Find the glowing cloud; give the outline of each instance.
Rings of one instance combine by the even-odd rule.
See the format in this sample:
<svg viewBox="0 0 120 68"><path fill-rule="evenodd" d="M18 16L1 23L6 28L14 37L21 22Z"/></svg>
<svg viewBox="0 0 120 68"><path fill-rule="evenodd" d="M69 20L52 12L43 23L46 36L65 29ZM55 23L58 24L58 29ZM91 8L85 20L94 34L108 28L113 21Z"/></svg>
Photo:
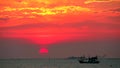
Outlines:
<svg viewBox="0 0 120 68"><path fill-rule="evenodd" d="M95 2L109 2L116 1L120 1L118 0L88 0L83 3L87 4Z"/></svg>
<svg viewBox="0 0 120 68"><path fill-rule="evenodd" d="M30 24L31 22L34 23L32 22L36 23L35 22L39 23L44 22L52 22L54 21L50 21L54 19L55 22L56 18L53 16L55 16L59 17L63 15L63 16L72 15L70 14L74 15L78 15L82 13L88 13L92 11L88 8L86 8L79 6L57 6L52 8L42 7L33 7L19 8L5 7L1 9L3 10L0 10L0 15L1 13L0 17L1 19L0 21L4 23L0 23L1 24L0 27L15 26L19 25ZM2 20L5 19L6 19L7 17L7 20Z"/></svg>
<svg viewBox="0 0 120 68"><path fill-rule="evenodd" d="M112 0L86 0L88 1L82 0L74 0L76 1L70 0L72 1L66 0L24 0L7 0L9 1L3 0L5 1L0 0L0 6L3 6L1 7L0 8L0 33L2 37L19 38L24 38L33 41L34 43L41 44L49 44L58 42L63 41L69 40L78 39L78 38L83 40L83 39L87 40L88 39L93 39L93 37L97 36L99 36L95 38L107 37L106 35L110 34L111 32L111 36L108 37L113 37L115 31L115 33L119 32L119 29L116 30L114 27L113 30L108 29L107 27L110 25L114 25L118 24L119 26L119 22L112 18L118 16L119 17L120 14L106 11L107 12L97 11L99 10L94 10L89 7L88 7L81 5L77 4L81 2L85 5L84 2L88 4L88 3L97 2L112 2ZM99 7L95 5L94 5L95 7L93 8L97 9ZM104 35L99 35L102 34L105 33ZM101 6L100 4L99 6ZM104 25L106 26L103 26Z"/></svg>
<svg viewBox="0 0 120 68"><path fill-rule="evenodd" d="M26 12L26 14L31 14L44 15L50 15L59 14L60 12L60 14L72 12L80 12L78 11L87 12L91 10L88 8L86 8L78 6L59 6L61 7L47 8L43 8L45 7L39 8L38 7L34 8L30 7L32 8L29 7L25 8L18 8L4 7L6 8L0 11L1 12L12 12L19 11L17 12L21 11L21 12L25 10L31 11L33 12ZM24 12L23 13L24 15Z"/></svg>

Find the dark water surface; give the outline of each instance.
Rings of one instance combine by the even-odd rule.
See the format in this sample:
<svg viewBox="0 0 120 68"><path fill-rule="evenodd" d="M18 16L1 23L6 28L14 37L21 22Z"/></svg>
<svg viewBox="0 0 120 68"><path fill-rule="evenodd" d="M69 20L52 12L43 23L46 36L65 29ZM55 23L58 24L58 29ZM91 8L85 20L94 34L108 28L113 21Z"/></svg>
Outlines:
<svg viewBox="0 0 120 68"><path fill-rule="evenodd" d="M105 59L100 59L100 63L98 64L81 64L77 61L79 60L67 59L0 59L0 68L120 68L120 58L103 58Z"/></svg>

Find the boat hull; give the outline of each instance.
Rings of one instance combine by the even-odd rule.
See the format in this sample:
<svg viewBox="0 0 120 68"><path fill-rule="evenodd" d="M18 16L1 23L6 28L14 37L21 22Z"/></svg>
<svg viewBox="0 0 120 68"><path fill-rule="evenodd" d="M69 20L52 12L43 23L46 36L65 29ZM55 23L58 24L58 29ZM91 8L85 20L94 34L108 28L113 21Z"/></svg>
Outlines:
<svg viewBox="0 0 120 68"><path fill-rule="evenodd" d="M79 61L79 63L83 63L90 64L96 64L101 63L99 61L89 62L90 61L87 62L83 61Z"/></svg>

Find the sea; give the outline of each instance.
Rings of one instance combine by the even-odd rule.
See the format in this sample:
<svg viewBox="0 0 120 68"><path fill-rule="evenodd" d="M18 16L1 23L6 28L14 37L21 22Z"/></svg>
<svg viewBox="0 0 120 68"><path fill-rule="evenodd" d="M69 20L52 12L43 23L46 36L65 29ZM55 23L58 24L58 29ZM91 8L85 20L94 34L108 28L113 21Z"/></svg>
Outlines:
<svg viewBox="0 0 120 68"><path fill-rule="evenodd" d="M56 58L52 59L48 58L49 59L0 59L0 68L120 68L120 58L100 58L99 61L100 59L100 63L98 64L93 64L79 63L77 59L57 59L59 58L55 59Z"/></svg>

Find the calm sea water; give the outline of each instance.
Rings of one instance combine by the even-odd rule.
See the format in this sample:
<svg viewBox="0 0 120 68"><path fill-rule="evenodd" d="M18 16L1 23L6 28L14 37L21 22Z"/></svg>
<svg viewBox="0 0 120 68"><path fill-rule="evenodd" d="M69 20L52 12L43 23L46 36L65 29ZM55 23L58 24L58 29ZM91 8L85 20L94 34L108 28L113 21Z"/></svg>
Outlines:
<svg viewBox="0 0 120 68"><path fill-rule="evenodd" d="M1 59L0 62L0 68L120 68L120 57L119 59L117 58L112 59L114 58L108 58L110 59L100 59L100 63L98 64L81 64L76 60L68 59L70 60L66 59Z"/></svg>

